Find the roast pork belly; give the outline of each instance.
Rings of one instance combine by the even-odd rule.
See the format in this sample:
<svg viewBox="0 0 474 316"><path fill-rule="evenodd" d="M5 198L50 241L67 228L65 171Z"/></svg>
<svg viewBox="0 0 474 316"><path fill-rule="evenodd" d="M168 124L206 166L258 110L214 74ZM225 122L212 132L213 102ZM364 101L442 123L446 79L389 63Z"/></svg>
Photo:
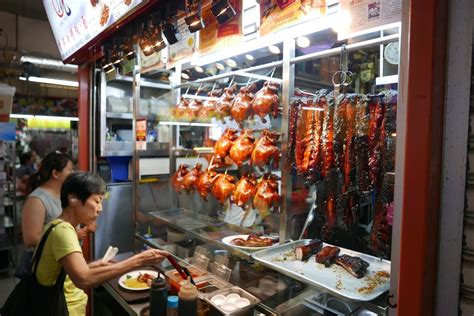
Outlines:
<svg viewBox="0 0 474 316"><path fill-rule="evenodd" d="M332 246L326 246L316 254L316 262L323 264L327 267L331 266L335 261L340 251L340 248Z"/></svg>
<svg viewBox="0 0 474 316"><path fill-rule="evenodd" d="M369 263L362 259L358 257L354 257L347 255L342 255L336 258L336 264L337 264L341 266L345 269L351 274L357 278L363 278L369 266Z"/></svg>

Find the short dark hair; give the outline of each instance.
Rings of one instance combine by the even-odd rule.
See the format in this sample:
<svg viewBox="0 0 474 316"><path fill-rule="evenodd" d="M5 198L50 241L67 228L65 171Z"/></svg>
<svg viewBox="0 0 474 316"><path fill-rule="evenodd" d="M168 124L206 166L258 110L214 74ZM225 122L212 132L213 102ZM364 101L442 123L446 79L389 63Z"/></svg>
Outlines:
<svg viewBox="0 0 474 316"><path fill-rule="evenodd" d="M24 165L29 162L32 157L32 152L27 152L20 154L19 158L20 160L20 164L23 165Z"/></svg>
<svg viewBox="0 0 474 316"><path fill-rule="evenodd" d="M61 204L62 208L66 208L69 204L68 196L71 194L76 196L80 200L84 203L92 194L97 194L104 195L106 192L106 186L104 181L97 175L92 173L86 172L74 172L67 177L64 182L61 189Z"/></svg>

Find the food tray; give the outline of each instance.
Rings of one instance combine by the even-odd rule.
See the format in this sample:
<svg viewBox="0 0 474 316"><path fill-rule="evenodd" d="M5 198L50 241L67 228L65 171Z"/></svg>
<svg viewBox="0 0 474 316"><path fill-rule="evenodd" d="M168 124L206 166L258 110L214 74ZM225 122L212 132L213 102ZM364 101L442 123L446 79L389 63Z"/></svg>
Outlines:
<svg viewBox="0 0 474 316"><path fill-rule="evenodd" d="M359 257L370 264L367 270L365 277L358 279L353 276L339 265L335 264L327 268L323 265L315 262L315 254L306 261L290 260L280 261L284 255L290 253L298 246L302 246L307 244L312 240L308 239L291 242L255 252L251 255L255 260L270 268L285 274L306 283L325 288L334 293L353 300L364 301L369 301L374 299L390 289L390 278L382 277L378 277L376 273L381 271L390 273L391 269L391 265L390 261L385 260L339 247L341 249L340 255L345 254ZM323 246L333 246L323 242Z"/></svg>

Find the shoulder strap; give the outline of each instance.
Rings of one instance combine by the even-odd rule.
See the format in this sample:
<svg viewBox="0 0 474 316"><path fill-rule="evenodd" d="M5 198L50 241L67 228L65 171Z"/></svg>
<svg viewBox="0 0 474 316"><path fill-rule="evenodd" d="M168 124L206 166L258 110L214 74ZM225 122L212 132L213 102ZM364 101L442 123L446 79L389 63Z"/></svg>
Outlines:
<svg viewBox="0 0 474 316"><path fill-rule="evenodd" d="M55 223L57 224L52 224L46 231L41 238L41 239L37 247L32 260L31 265L33 269L33 275L36 275L37 267L38 264L45 244L49 235L50 234L52 229L60 223Z"/></svg>

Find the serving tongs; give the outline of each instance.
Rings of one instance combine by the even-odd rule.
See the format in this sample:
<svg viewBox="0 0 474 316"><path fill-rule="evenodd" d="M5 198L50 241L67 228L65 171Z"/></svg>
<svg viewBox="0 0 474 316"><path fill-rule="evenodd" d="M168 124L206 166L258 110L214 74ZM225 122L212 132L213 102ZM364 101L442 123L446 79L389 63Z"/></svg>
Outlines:
<svg viewBox="0 0 474 316"><path fill-rule="evenodd" d="M313 196L314 197L313 201L314 201L312 206L308 214L302 230L299 237L300 240L303 239L305 233L308 227L312 222L314 218L315 214L315 211L317 207L316 198L317 190L315 190Z"/></svg>
<svg viewBox="0 0 474 316"><path fill-rule="evenodd" d="M180 266L172 256L173 255L169 255L166 257L168 260L178 272L183 279L186 280L190 279L191 284L196 285L191 275L191 274L187 268Z"/></svg>

